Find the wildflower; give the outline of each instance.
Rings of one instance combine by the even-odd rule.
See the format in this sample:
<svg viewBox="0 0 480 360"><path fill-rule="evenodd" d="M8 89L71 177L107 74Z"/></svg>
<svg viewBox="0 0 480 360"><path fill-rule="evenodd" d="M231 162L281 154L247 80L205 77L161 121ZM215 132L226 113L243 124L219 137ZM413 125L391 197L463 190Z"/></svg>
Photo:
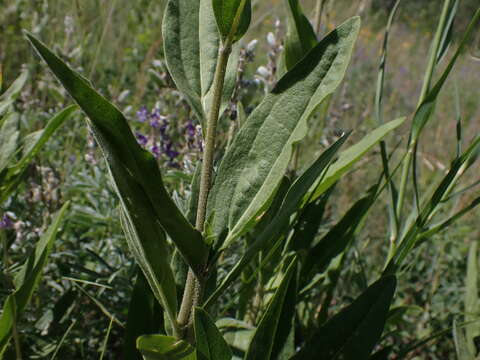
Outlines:
<svg viewBox="0 0 480 360"><path fill-rule="evenodd" d="M148 137L139 132L136 132L135 135L137 139L137 141L141 146L145 147L147 145L148 141Z"/></svg>
<svg viewBox="0 0 480 360"><path fill-rule="evenodd" d="M5 213L0 221L0 229L10 229L13 227L13 223L9 216L6 214Z"/></svg>
<svg viewBox="0 0 480 360"><path fill-rule="evenodd" d="M271 32L269 32L267 36L267 40L268 44L272 47L275 47L276 45L276 39L275 35Z"/></svg>
<svg viewBox="0 0 480 360"><path fill-rule="evenodd" d="M246 49L246 51L250 53L254 52L258 43L258 40L255 39L251 41L247 44Z"/></svg>
<svg viewBox="0 0 480 360"><path fill-rule="evenodd" d="M142 106L138 112L137 110L137 115L138 121L143 123L144 122L146 121L149 115L147 108L144 105L143 108Z"/></svg>
<svg viewBox="0 0 480 360"><path fill-rule="evenodd" d="M269 70L264 66L260 66L257 70L257 73L263 77L266 78L268 78L270 74Z"/></svg>
<svg viewBox="0 0 480 360"><path fill-rule="evenodd" d="M160 156L161 152L160 147L156 144L154 145L150 148L150 150L151 152L155 158L158 158Z"/></svg>

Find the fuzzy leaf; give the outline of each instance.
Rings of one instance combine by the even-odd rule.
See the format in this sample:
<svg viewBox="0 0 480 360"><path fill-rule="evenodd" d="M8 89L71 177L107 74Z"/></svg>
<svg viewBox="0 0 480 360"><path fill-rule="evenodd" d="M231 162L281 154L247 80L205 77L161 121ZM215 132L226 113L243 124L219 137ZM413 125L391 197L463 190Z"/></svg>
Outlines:
<svg viewBox="0 0 480 360"><path fill-rule="evenodd" d="M288 0L288 7L289 11L288 26L285 42L285 48L284 52L286 69L289 70L293 68L301 59L303 59L310 50L315 47L318 42L315 32L307 17L303 13L301 6L298 0Z"/></svg>
<svg viewBox="0 0 480 360"><path fill-rule="evenodd" d="M329 165L335 155L346 140L349 134L346 134L322 153L314 163L291 185L286 194L279 209L271 221L250 245L245 253L230 271L207 301L207 304L211 304L215 298L219 296L241 273L245 267L259 252L274 244L283 233L288 230L291 216L301 208L303 198L311 187Z"/></svg>
<svg viewBox="0 0 480 360"><path fill-rule="evenodd" d="M152 155L140 147L131 131L125 118L119 110L91 87L88 81L69 67L43 44L31 35L26 35L34 47L60 81L90 119L90 123L95 136L101 147L117 186L118 193L130 217L140 221L136 212L139 206L144 208L143 216L149 217L152 224L157 220L171 238L187 262L194 271L199 271L202 266L207 252L207 248L200 233L196 231L175 205L163 185L162 177L156 161ZM137 206L131 206L134 201ZM122 188L121 184L127 188Z"/></svg>
<svg viewBox="0 0 480 360"><path fill-rule="evenodd" d="M203 125L206 116L210 111L212 99L212 85L221 41L215 21L211 0L192 1L188 0L170 0L167 5L164 18L163 25L164 52L168 69L177 87L184 95L200 121ZM239 53L239 47L234 47L227 66L221 110L221 114L226 107L235 87L236 75Z"/></svg>
<svg viewBox="0 0 480 360"><path fill-rule="evenodd" d="M214 213L212 225L217 239L217 246L222 245L222 238L229 232L224 245L228 246L231 241L249 229L258 214L265 210L273 196L287 168L292 152L292 145L303 139L307 131L307 121L313 111L327 96L333 92L342 80L352 53L354 43L361 23L358 17L354 17L343 24L324 38L308 55L280 80L272 91L253 112L239 132L221 164L209 200L209 214Z"/></svg>
<svg viewBox="0 0 480 360"><path fill-rule="evenodd" d="M234 42L239 40L247 31L251 20L251 0L212 0L213 8L218 29L218 30L224 43L228 37Z"/></svg>

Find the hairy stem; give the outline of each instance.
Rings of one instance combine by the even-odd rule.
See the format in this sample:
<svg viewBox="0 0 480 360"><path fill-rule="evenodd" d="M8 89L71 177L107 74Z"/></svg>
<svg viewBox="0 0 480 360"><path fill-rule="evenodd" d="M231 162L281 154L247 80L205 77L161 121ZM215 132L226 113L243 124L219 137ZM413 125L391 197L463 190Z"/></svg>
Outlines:
<svg viewBox="0 0 480 360"><path fill-rule="evenodd" d="M214 157L217 129L227 65L231 50L231 42L227 41L220 50L219 57L216 68L213 86L214 86L213 101L211 110L208 118L206 131L205 146L203 157L196 222L196 229L203 233L205 222L208 198L212 181ZM190 326L193 307L199 304L203 290L203 280L196 276L193 271L189 269L181 306L178 317L178 323L186 330ZM182 337L188 336L187 331L184 331Z"/></svg>

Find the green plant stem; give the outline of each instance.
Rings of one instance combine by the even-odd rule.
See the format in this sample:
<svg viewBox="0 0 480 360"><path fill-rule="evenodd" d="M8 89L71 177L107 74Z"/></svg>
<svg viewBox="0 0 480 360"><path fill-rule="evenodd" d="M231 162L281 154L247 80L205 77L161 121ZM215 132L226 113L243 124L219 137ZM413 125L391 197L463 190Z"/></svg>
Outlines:
<svg viewBox="0 0 480 360"><path fill-rule="evenodd" d="M445 0L444 3L440 20L432 45L427 69L418 103L417 108L423 103L430 88L431 82L436 65L438 51L441 43L442 31L446 22L451 0ZM408 145L407 155L404 161L401 180L398 200L396 212L400 219L403 208L407 182L410 168L411 166L414 153L414 149L419 138L411 138Z"/></svg>
<svg viewBox="0 0 480 360"><path fill-rule="evenodd" d="M325 0L317 0L315 12L315 32L318 36L320 33L322 16L325 3Z"/></svg>
<svg viewBox="0 0 480 360"><path fill-rule="evenodd" d="M203 161L201 174L199 195L196 222L196 229L203 233L205 222L208 198L212 180L214 156L218 121L227 66L229 57L231 53L231 41L227 41L222 47L219 54L214 80L214 85L213 101L207 124L205 143L205 149L203 155ZM193 271L189 269L181 306L178 317L178 322L180 326L184 328L189 326L191 322L191 315L193 307L199 304L203 290L203 280L196 276ZM184 331L183 337L187 336L186 332Z"/></svg>

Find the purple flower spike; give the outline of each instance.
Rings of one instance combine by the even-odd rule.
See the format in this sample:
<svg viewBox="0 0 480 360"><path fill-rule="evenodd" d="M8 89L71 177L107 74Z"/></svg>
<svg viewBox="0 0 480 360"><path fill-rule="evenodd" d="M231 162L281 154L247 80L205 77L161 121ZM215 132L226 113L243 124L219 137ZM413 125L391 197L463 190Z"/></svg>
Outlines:
<svg viewBox="0 0 480 360"><path fill-rule="evenodd" d="M2 219L0 221L0 229L9 229L13 227L13 223L11 219L7 216L9 215L4 214Z"/></svg>
<svg viewBox="0 0 480 360"><path fill-rule="evenodd" d="M160 147L157 145L155 145L150 148L152 149L150 149L155 158L158 158L160 156L161 150L160 152Z"/></svg>
<svg viewBox="0 0 480 360"><path fill-rule="evenodd" d="M196 133L196 128L192 121L190 120L189 120L186 125L185 128L186 133L189 138L194 138Z"/></svg>
<svg viewBox="0 0 480 360"><path fill-rule="evenodd" d="M147 108L144 106L142 106L138 112L137 110L137 115L138 121L143 123L144 122L146 121L149 115Z"/></svg>
<svg viewBox="0 0 480 360"><path fill-rule="evenodd" d="M146 146L148 142L148 138L144 135L139 132L135 132L137 133L135 134L138 142L141 146Z"/></svg>
<svg viewBox="0 0 480 360"><path fill-rule="evenodd" d="M160 128L161 125L160 122L157 118L152 118L150 121L150 126L151 126L156 129Z"/></svg>

